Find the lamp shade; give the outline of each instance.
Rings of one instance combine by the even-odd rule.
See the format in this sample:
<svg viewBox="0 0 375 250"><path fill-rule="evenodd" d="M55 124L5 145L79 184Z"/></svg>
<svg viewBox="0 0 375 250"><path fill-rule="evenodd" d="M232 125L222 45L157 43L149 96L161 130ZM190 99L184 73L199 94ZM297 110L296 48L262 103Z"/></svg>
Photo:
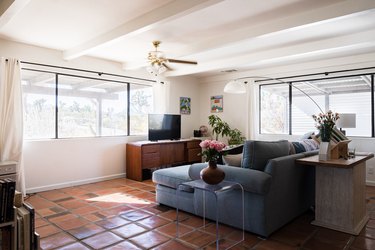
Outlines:
<svg viewBox="0 0 375 250"><path fill-rule="evenodd" d="M340 114L339 116L341 117L337 120L336 124L336 127L341 128L355 128L356 126L356 114L354 113L348 113L344 114Z"/></svg>
<svg viewBox="0 0 375 250"><path fill-rule="evenodd" d="M224 90L225 93L241 94L246 93L246 87L244 82L236 80L232 80L225 85Z"/></svg>

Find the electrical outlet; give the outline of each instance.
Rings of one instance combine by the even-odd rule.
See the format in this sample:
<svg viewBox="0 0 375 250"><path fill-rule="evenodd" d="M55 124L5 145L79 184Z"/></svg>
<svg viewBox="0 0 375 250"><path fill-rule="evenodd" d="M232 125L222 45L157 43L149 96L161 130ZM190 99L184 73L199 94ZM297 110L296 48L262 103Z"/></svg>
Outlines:
<svg viewBox="0 0 375 250"><path fill-rule="evenodd" d="M374 168L370 167L368 169L368 173L369 175L373 175L374 174L373 169Z"/></svg>

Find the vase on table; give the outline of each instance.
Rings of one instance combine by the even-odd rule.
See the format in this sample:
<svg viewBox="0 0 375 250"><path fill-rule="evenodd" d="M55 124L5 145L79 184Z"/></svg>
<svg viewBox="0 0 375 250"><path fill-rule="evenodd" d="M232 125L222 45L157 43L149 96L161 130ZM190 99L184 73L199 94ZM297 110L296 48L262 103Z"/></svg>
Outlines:
<svg viewBox="0 0 375 250"><path fill-rule="evenodd" d="M200 175L201 179L206 183L211 185L215 185L220 183L225 177L225 172L219 168L217 166L217 162L212 160L208 162L208 166L205 168L201 170Z"/></svg>
<svg viewBox="0 0 375 250"><path fill-rule="evenodd" d="M330 159L330 153L331 151L330 146L330 142L332 130L332 128L328 126L322 125L320 129L319 128L320 132L321 140L319 152L319 160L326 161Z"/></svg>
<svg viewBox="0 0 375 250"><path fill-rule="evenodd" d="M318 130L320 130L321 140L323 142L330 142L332 130L332 128L328 126L324 125L322 125L320 129Z"/></svg>

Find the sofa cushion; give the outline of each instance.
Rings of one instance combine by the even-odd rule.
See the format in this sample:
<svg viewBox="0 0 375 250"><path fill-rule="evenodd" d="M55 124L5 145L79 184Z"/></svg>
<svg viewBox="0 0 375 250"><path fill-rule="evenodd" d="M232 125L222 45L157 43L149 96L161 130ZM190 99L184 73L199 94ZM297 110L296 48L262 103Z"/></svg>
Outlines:
<svg viewBox="0 0 375 250"><path fill-rule="evenodd" d="M249 140L245 142L243 151L242 168L249 168L258 170L263 171L266 165L269 160L278 157L285 156L289 154L289 144L287 140L273 141L257 141Z"/></svg>
<svg viewBox="0 0 375 250"><path fill-rule="evenodd" d="M176 189L177 189L178 185L184 182L191 181L191 177L190 179L188 172L190 167L190 165L185 165L183 166L175 167L160 169L153 172L152 178L153 182L159 184ZM184 191L193 191L189 189Z"/></svg>
<svg viewBox="0 0 375 250"><path fill-rule="evenodd" d="M242 158L243 154L241 153L242 154L227 155L223 156L223 161L224 165L234 166L237 167L241 167Z"/></svg>

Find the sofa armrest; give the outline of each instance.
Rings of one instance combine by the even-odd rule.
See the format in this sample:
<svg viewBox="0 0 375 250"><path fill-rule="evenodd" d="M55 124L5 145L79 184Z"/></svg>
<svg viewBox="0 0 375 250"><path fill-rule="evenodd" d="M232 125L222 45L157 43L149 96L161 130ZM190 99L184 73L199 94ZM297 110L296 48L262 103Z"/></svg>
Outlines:
<svg viewBox="0 0 375 250"><path fill-rule="evenodd" d="M240 183L243 187L245 191L253 193L261 194L265 194L269 191L272 177L268 174L258 170L248 169L223 165L219 165L217 166L225 172L225 180ZM191 179L195 180L200 179L200 172L203 168L207 167L207 163L197 163L191 165L189 169L189 175Z"/></svg>
<svg viewBox="0 0 375 250"><path fill-rule="evenodd" d="M285 156L280 157L269 160L264 170L264 171L272 176L274 176L280 174L284 174L289 175L287 171L293 171L297 164L294 162L298 159L314 155L318 153L317 149L316 151L303 152L301 153ZM302 168L305 167L306 169L306 166L302 166L298 165L298 167Z"/></svg>
<svg viewBox="0 0 375 250"><path fill-rule="evenodd" d="M272 176L272 181L269 194L272 194L272 201L276 204L282 203L281 198L285 202L291 204L300 204L301 199L305 201L310 199L310 203L312 204L314 199L315 171L315 167L302 165L296 163L296 160L307 156L304 152L297 154L271 159L266 166L264 171ZM307 155L315 154L313 153L308 153Z"/></svg>

